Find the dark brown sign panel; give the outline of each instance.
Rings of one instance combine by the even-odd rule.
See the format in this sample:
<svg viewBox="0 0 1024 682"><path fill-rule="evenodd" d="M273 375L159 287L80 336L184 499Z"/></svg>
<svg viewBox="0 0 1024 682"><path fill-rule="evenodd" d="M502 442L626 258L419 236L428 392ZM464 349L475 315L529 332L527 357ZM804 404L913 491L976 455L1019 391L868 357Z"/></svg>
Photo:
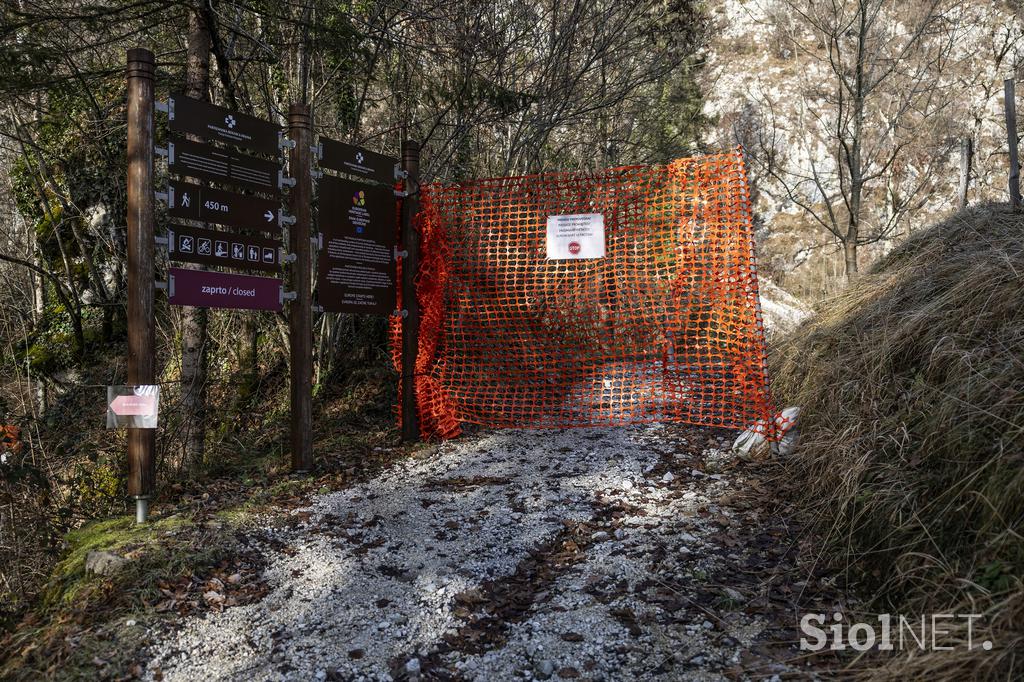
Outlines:
<svg viewBox="0 0 1024 682"><path fill-rule="evenodd" d="M168 146L168 165L171 172L234 185L278 196L280 192L278 180L281 164L252 157L202 143L197 143L178 138L172 137Z"/></svg>
<svg viewBox="0 0 1024 682"><path fill-rule="evenodd" d="M390 185L395 182L395 168L399 160L368 150L322 137L320 139L322 155L319 163L321 167L347 173Z"/></svg>
<svg viewBox="0 0 1024 682"><path fill-rule="evenodd" d="M281 279L176 268L168 268L168 296L170 304L187 306L278 311L282 310L282 283Z"/></svg>
<svg viewBox="0 0 1024 682"><path fill-rule="evenodd" d="M239 146L259 153L277 156L279 152L279 137L280 127L264 120L217 106L178 94L169 97L168 124L172 132L192 134L211 140Z"/></svg>
<svg viewBox="0 0 1024 682"><path fill-rule="evenodd" d="M172 225L168 231L168 255L170 260L239 269L277 272L281 270L279 242L273 239L178 225Z"/></svg>
<svg viewBox="0 0 1024 682"><path fill-rule="evenodd" d="M168 202L169 216L225 225L249 231L280 233L281 229L278 214L280 202L218 189L204 187L179 181L169 181Z"/></svg>
<svg viewBox="0 0 1024 682"><path fill-rule="evenodd" d="M396 309L396 297L394 248L397 240L394 190L324 175L320 183L319 217L323 243L318 262L318 303L328 312L390 314Z"/></svg>

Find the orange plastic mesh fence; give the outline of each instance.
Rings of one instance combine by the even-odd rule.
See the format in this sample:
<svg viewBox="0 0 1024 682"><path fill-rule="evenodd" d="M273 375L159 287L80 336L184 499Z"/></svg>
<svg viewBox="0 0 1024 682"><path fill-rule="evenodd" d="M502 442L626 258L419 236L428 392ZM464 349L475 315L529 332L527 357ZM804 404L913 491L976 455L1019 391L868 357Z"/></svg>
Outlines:
<svg viewBox="0 0 1024 682"><path fill-rule="evenodd" d="M547 174L423 186L416 226L422 237L421 268L416 282L421 321L415 381L422 436L447 438L459 435L462 422L497 427L567 427L669 421L738 429L770 422L771 408L766 375L766 349L758 296L748 184L741 151L679 160L664 166L614 168L594 174ZM549 215L603 214L607 256L597 259L547 260L546 227ZM400 368L400 320L392 324L392 350Z"/></svg>

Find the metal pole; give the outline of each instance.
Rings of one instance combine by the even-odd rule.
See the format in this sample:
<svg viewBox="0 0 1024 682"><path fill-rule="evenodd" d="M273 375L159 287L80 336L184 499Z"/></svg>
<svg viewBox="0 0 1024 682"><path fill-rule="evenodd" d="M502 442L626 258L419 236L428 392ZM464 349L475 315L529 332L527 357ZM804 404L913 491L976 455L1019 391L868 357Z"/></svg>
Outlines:
<svg viewBox="0 0 1024 682"><path fill-rule="evenodd" d="M153 383L155 374L154 271L154 88L155 56L150 50L136 48L127 51L127 264L128 384L133 385L148 385ZM127 436L129 474L128 481L128 494L136 500L136 521L141 524L147 520L149 499L153 492L155 480L155 429L128 428Z"/></svg>
<svg viewBox="0 0 1024 682"><path fill-rule="evenodd" d="M149 508L149 499L145 497L139 497L136 501L136 522L140 524L146 522L147 520Z"/></svg>
<svg viewBox="0 0 1024 682"><path fill-rule="evenodd" d="M415 288L415 279L418 269L420 238L413 226L413 220L419 205L417 194L419 189L418 174L420 151L419 143L413 140L406 140L402 146L402 167L408 175L405 184L408 195L402 200L401 215L401 229L402 247L408 254L403 258L401 275L402 307L407 313L402 322L402 440L415 442L420 436L415 393L415 366L418 347L419 311Z"/></svg>
<svg viewBox="0 0 1024 682"><path fill-rule="evenodd" d="M311 153L311 117L309 105L292 103L289 112L289 137L294 143L290 156L290 174L297 180L288 197L289 210L295 221L290 230L290 251L297 256L290 269L289 289L298 296L290 302L289 314L291 358L291 429L292 469L297 473L309 473L313 467L312 435L312 291L311 200L312 196Z"/></svg>
<svg viewBox="0 0 1024 682"><path fill-rule="evenodd" d="M1009 152L1010 168L1008 187L1011 203L1014 208L1019 208L1021 204L1020 177L1020 169L1018 153L1018 141L1015 104L1015 85L1013 79L1005 79L1004 84L1004 102L1007 136Z"/></svg>

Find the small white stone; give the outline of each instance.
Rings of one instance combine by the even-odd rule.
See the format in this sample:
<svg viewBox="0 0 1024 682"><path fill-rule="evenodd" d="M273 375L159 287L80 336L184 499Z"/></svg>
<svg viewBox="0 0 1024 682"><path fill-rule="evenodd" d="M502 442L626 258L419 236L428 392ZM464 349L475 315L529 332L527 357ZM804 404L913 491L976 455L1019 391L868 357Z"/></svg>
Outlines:
<svg viewBox="0 0 1024 682"><path fill-rule="evenodd" d="M670 472L666 472L662 478L662 482L665 483L669 483L673 481L674 479L674 475Z"/></svg>
<svg viewBox="0 0 1024 682"><path fill-rule="evenodd" d="M418 658L412 658L406 663L405 668L406 672L411 675L419 675L421 670L421 666L420 662Z"/></svg>

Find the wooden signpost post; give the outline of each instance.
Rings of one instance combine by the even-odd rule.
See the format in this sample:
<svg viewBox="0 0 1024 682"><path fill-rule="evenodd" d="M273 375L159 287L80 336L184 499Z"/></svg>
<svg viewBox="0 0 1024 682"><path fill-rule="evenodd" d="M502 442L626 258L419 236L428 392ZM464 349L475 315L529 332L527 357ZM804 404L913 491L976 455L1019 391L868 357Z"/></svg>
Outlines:
<svg viewBox="0 0 1024 682"><path fill-rule="evenodd" d="M146 49L128 50L128 378L129 386L117 387L111 407L115 428L128 424L129 494L137 501L137 522L145 522L154 488L155 429L130 426L156 424L155 414L142 421L123 421L142 414L138 396L160 395L155 380L154 289L165 288L171 305L271 311L281 311L288 300L291 366L291 461L294 472L310 472L314 464L312 446L312 360L313 264L319 262L317 281L318 311L399 315L403 317L402 434L405 440L418 439L413 378L419 314L413 287L419 242L412 221L417 205L419 146L412 141L404 144L402 162L373 151L323 138L314 148L311 115L308 105L291 105L286 139L279 125L178 94L158 105L154 98L155 57ZM287 292L281 278L168 266L164 285L155 281L154 249L162 244L170 261L265 273L287 272ZM353 179L323 175L320 187L320 254L314 259L312 212L314 154L322 166ZM158 195L154 179L154 153L165 155L169 173L230 186L222 189L170 177ZM154 111L166 112L171 137L164 149L154 147ZM155 198L163 199L172 222L164 238L155 237ZM396 310L396 259L403 258L401 309ZM401 252L396 247L396 195L401 198ZM280 156L288 148L288 178ZM405 191L396 192L393 185L404 176ZM288 245L287 254L279 242L286 228ZM185 140L184 135L202 138L208 142Z"/></svg>
<svg viewBox="0 0 1024 682"><path fill-rule="evenodd" d="M295 220L290 230L290 248L295 257L294 267L290 269L289 287L296 297L289 309L291 368L291 442L293 471L302 473L311 471L313 467L312 438L312 304L311 270L312 266L312 212L311 208L312 184L311 116L308 105L295 104L290 107L288 135L292 145L290 152L290 171L296 181L287 201Z"/></svg>
<svg viewBox="0 0 1024 682"><path fill-rule="evenodd" d="M128 383L134 385L153 385L155 374L154 263L154 248L155 198L153 190L154 156L154 85L155 59L153 53L144 49L132 49L127 54L127 123L127 260ZM129 428L127 434L128 466L128 494L136 500L136 520L141 523L147 519L149 500L154 490L155 476L155 431L151 429Z"/></svg>
<svg viewBox="0 0 1024 682"><path fill-rule="evenodd" d="M413 219L418 209L418 180L420 148L417 141L407 140L402 147L402 167L406 175L406 196L402 201L401 229L404 257L402 264L402 305L404 313L402 324L402 418L401 431L403 440L414 441L419 439L419 426L416 409L415 388L415 363L418 346L419 308L415 293L415 284L420 250L419 235L414 228Z"/></svg>

